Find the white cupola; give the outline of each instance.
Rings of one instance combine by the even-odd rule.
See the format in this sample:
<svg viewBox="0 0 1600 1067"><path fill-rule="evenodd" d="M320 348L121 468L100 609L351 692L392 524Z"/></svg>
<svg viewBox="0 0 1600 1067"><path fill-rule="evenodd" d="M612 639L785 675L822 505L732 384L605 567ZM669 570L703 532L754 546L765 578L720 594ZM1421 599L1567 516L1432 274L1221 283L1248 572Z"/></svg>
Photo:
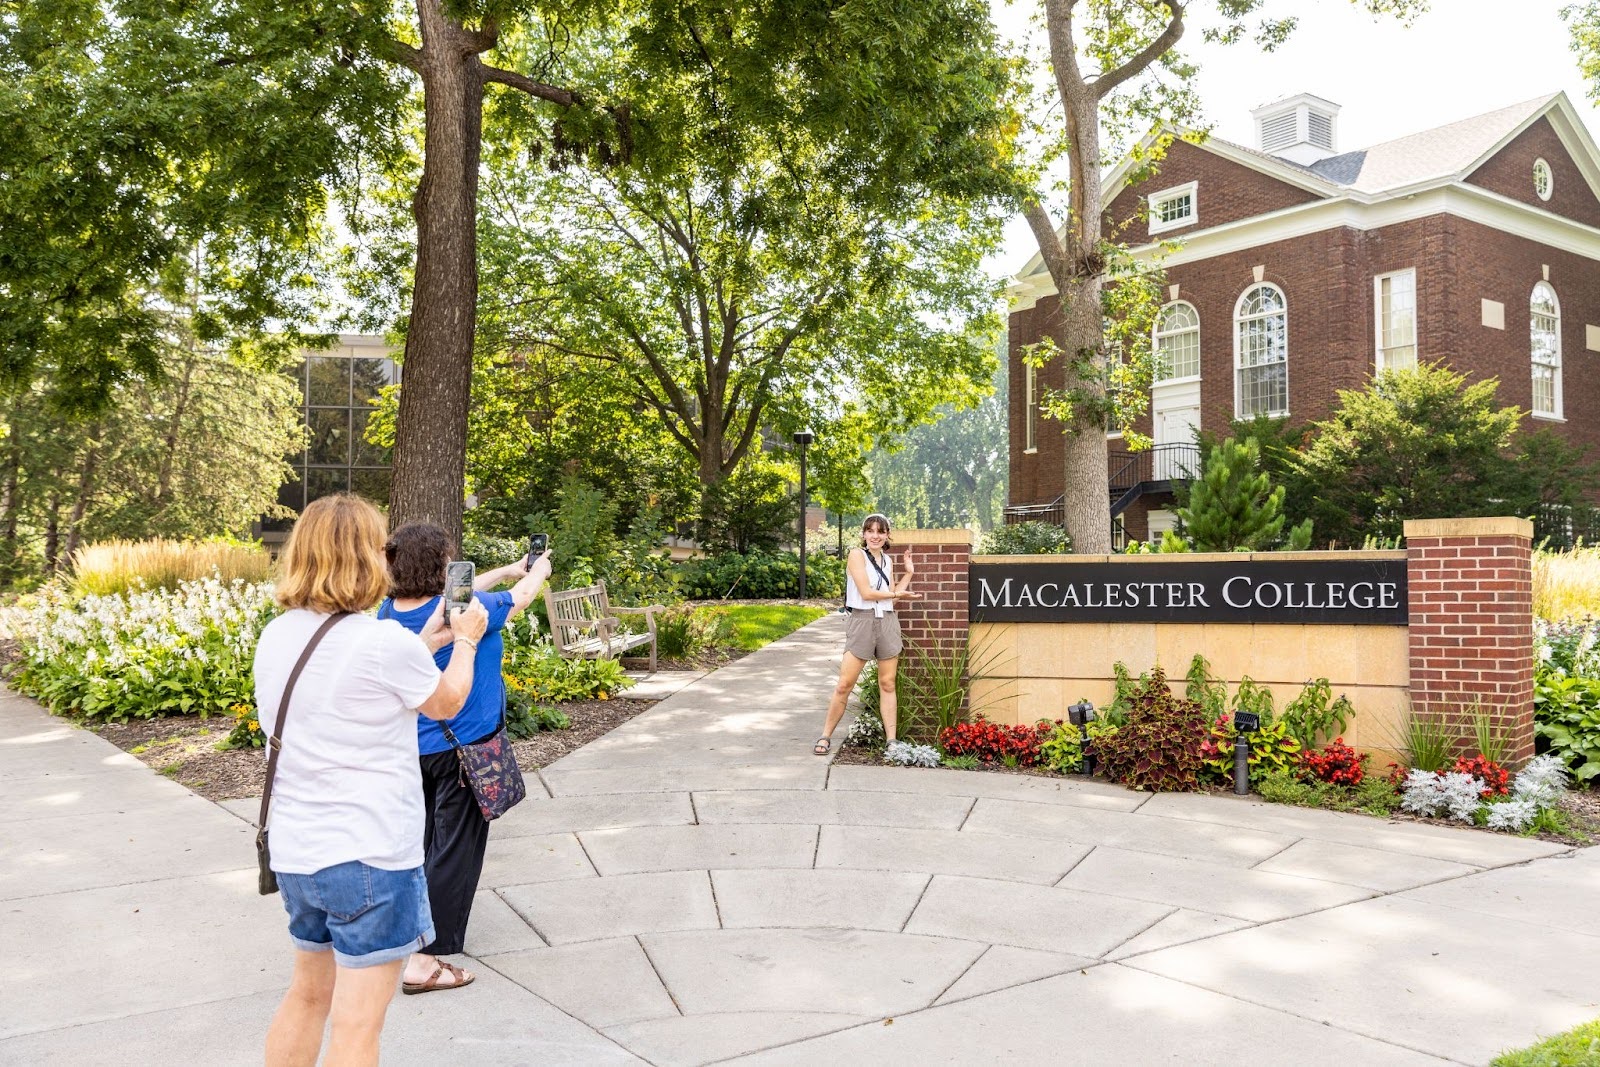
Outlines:
<svg viewBox="0 0 1600 1067"><path fill-rule="evenodd" d="M1255 122L1258 148L1263 152L1306 166L1337 154L1336 124L1340 106L1312 94L1301 94L1257 107L1251 113Z"/></svg>

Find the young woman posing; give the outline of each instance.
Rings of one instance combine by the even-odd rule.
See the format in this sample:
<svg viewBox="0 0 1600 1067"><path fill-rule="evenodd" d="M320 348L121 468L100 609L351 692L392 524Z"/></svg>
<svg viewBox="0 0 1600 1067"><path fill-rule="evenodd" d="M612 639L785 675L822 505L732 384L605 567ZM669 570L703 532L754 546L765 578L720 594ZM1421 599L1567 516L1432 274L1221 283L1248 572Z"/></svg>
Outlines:
<svg viewBox="0 0 1600 1067"><path fill-rule="evenodd" d="M890 528L886 517L877 513L867 516L862 525L863 547L852 549L847 562L846 605L849 612L841 674L827 712L823 735L815 743L813 753L824 756L830 751L832 735L843 715L850 695L867 660L877 661L881 712L886 740L895 740L897 721L896 673L903 642L895 607L896 601L921 599L921 595L906 591L916 571L908 555L901 558L902 573L897 582L894 578L894 560L888 555Z"/></svg>

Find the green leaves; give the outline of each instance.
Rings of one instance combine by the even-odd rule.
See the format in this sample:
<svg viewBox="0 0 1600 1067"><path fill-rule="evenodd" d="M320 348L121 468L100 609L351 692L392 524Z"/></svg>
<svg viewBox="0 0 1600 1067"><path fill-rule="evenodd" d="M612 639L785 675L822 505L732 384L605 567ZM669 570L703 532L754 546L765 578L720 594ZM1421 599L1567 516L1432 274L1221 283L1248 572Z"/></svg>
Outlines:
<svg viewBox="0 0 1600 1067"><path fill-rule="evenodd" d="M1277 547L1285 522L1283 511L1285 488L1272 486L1268 475L1260 469L1260 447L1254 437L1241 442L1232 437L1211 448L1199 477L1189 487L1187 504L1176 511L1196 551L1262 551ZM1309 542L1309 526L1298 534L1300 540Z"/></svg>

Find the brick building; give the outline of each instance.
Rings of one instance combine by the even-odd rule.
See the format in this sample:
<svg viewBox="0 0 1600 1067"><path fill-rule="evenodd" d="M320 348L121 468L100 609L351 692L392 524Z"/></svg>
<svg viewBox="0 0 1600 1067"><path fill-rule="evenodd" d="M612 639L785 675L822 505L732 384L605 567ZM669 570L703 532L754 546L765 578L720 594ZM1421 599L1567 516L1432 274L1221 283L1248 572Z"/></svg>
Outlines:
<svg viewBox="0 0 1600 1067"><path fill-rule="evenodd" d="M1231 419L1284 414L1297 423L1328 417L1339 389L1361 389L1376 369L1442 361L1472 378L1498 377L1499 401L1531 412L1526 426L1547 426L1600 454L1600 377L1587 364L1600 358L1600 152L1564 94L1556 94L1356 151L1337 150L1338 106L1313 95L1296 96L1257 108L1255 149L1216 139L1172 144L1156 174L1137 181L1128 161L1106 177L1107 219L1140 258L1154 259L1165 241L1178 246L1163 257L1169 301L1160 314L1154 340L1166 370L1153 387L1151 410L1138 428L1156 441L1154 452L1130 456L1115 433L1108 438L1109 485L1126 536L1141 539L1171 525L1169 479L1187 461L1194 427L1223 431ZM1041 389L1061 384L1059 363L1033 372L1020 359L1021 348L1046 336L1058 309L1053 282L1036 255L1012 285L1010 518L1058 516L1063 477L1060 433L1036 411Z"/></svg>

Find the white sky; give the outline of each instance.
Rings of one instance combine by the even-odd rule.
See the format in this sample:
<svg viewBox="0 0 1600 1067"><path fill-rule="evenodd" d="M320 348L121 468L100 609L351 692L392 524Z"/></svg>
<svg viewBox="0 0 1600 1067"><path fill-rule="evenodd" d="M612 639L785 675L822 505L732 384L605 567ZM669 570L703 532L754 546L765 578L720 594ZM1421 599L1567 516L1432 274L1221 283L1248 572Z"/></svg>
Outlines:
<svg viewBox="0 0 1600 1067"><path fill-rule="evenodd" d="M1589 98L1559 12L1565 0L1432 0L1432 11L1405 28L1392 18L1374 19L1348 0L1277 0L1272 13L1299 11L1300 26L1287 44L1269 56L1245 42L1226 48L1205 46L1191 25L1182 50L1199 63L1198 94L1216 136L1253 147L1252 107L1307 91L1343 106L1338 119L1339 151L1350 151L1558 91L1565 91L1594 138L1600 138L1600 112ZM1037 249L1019 216L1007 224L1005 250L991 261L991 269L1006 276L1018 270ZM1029 16L1043 5L1037 0L990 0L1000 32L1015 41L1028 31Z"/></svg>

